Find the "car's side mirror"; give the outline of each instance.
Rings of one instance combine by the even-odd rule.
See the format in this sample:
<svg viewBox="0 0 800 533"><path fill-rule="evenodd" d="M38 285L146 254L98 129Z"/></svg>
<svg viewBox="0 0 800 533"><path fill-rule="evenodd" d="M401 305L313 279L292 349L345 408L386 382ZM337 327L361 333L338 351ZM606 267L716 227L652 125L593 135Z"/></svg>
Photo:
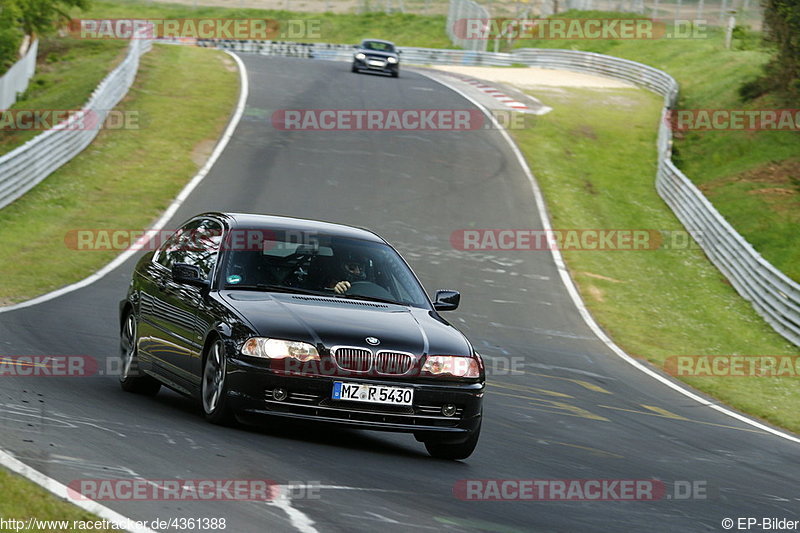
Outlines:
<svg viewBox="0 0 800 533"><path fill-rule="evenodd" d="M458 291L450 290L437 290L435 294L434 305L434 309L438 311L450 311L458 308L460 301L460 294Z"/></svg>
<svg viewBox="0 0 800 533"><path fill-rule="evenodd" d="M200 268L196 266L183 263L177 263L172 266L172 277L175 282L182 284L191 285L201 287L206 287L210 284L207 280L203 279Z"/></svg>

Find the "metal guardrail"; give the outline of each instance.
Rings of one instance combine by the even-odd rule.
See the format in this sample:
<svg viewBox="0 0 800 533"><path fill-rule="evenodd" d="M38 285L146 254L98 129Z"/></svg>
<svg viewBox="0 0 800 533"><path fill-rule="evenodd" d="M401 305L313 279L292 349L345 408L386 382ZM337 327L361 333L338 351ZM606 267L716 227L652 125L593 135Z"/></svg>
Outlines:
<svg viewBox="0 0 800 533"><path fill-rule="evenodd" d="M6 109L15 103L18 94L23 92L27 89L30 78L34 75L39 41L35 39L23 57L8 69L0 78L0 109Z"/></svg>
<svg viewBox="0 0 800 533"><path fill-rule="evenodd" d="M19 198L53 172L69 161L91 143L98 133L107 115L127 93L135 78L141 55L150 50L152 41L148 39L134 38L130 43L126 57L97 87L84 107L83 114L76 114L55 127L40 134L14 150L0 157L0 209ZM84 120L89 115L91 120Z"/></svg>
<svg viewBox="0 0 800 533"><path fill-rule="evenodd" d="M640 63L595 53L552 49L519 49L509 53L497 53L481 51L402 48L402 63L424 64L508 66L514 64L523 64L534 67L564 70L600 75L631 83L663 96L664 104L657 142L658 160L656 187L658 192L712 261L736 289L777 332L800 347L800 284L790 279L763 258L720 214L701 192L671 161L672 132L668 124L667 114L676 104L679 87L677 82L667 73ZM302 57L329 60L348 61L352 59L352 45L217 41L203 41L201 46L217 46L237 51L277 55L298 54Z"/></svg>

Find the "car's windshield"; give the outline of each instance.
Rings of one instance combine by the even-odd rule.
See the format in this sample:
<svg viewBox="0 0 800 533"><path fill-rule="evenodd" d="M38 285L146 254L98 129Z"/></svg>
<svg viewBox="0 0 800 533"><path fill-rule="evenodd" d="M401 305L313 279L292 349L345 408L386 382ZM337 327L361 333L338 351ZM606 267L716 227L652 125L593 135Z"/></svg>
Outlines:
<svg viewBox="0 0 800 533"><path fill-rule="evenodd" d="M393 45L389 43L378 41L365 41L361 44L363 49L384 52L394 52L395 50Z"/></svg>
<svg viewBox="0 0 800 533"><path fill-rule="evenodd" d="M388 244L321 234L282 230L276 231L259 230L259 238L242 240L239 246L234 240L229 247L223 273L223 286L227 289L239 289L290 292L372 300L426 308L429 304L424 292L413 274L396 252Z"/></svg>

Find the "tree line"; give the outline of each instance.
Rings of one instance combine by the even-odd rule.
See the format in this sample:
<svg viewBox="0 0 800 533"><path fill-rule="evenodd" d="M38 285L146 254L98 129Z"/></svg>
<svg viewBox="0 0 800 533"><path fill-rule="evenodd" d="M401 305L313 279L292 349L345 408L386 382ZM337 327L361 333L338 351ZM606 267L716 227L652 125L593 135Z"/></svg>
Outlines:
<svg viewBox="0 0 800 533"><path fill-rule="evenodd" d="M0 72L4 71L18 60L19 48L25 35L35 37L53 32L60 24L69 19L69 10L75 7L86 9L89 5L90 0L0 0Z"/></svg>
<svg viewBox="0 0 800 533"><path fill-rule="evenodd" d="M800 0L762 0L764 8L765 38L776 45L777 51L765 69L765 76L760 80L765 93L774 88L787 95L796 102L800 95Z"/></svg>

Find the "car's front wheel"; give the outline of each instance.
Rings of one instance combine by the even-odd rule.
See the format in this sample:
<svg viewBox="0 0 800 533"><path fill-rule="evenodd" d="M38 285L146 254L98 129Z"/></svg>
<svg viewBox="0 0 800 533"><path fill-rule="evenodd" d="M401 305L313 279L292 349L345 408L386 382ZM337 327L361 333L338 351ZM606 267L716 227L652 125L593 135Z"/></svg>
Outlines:
<svg viewBox="0 0 800 533"><path fill-rule="evenodd" d="M398 67L392 71L391 76L395 78L398 78L399 76L399 67Z"/></svg>
<svg viewBox="0 0 800 533"><path fill-rule="evenodd" d="M214 424L227 425L233 422L233 417L227 401L226 376L226 362L224 342L220 339L216 339L209 347L205 353L201 386L201 400L205 418Z"/></svg>
<svg viewBox="0 0 800 533"><path fill-rule="evenodd" d="M477 445L480 434L480 423L465 441L458 443L452 443L440 440L428 440L424 441L426 449L431 456L440 459L459 460L468 458L474 451Z"/></svg>
<svg viewBox="0 0 800 533"><path fill-rule="evenodd" d="M351 72L356 73L360 72L359 71L359 70L354 62L351 67Z"/></svg>
<svg viewBox="0 0 800 533"><path fill-rule="evenodd" d="M153 378L142 373L139 368L138 356L138 326L134 312L129 310L123 322L120 338L121 371L119 377L121 388L126 391L154 396L160 390L161 384Z"/></svg>

